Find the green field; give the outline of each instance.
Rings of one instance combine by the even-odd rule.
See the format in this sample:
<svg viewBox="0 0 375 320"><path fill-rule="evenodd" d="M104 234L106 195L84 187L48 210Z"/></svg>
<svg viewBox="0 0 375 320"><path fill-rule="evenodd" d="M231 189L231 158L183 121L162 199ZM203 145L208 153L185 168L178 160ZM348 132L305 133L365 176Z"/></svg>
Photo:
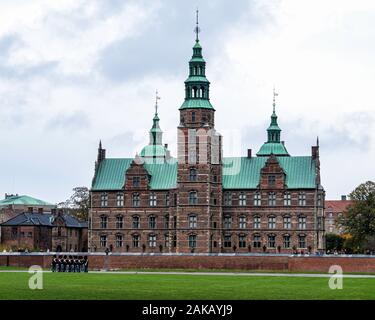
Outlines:
<svg viewBox="0 0 375 320"><path fill-rule="evenodd" d="M322 278L263 276L189 275L126 274L93 274L47 273L43 274L44 290L30 290L28 287L29 273L0 273L0 299L163 299L222 299L226 300L235 299L375 299L375 279L354 278L344 278L344 286L342 290L331 290L328 286L328 278Z"/></svg>

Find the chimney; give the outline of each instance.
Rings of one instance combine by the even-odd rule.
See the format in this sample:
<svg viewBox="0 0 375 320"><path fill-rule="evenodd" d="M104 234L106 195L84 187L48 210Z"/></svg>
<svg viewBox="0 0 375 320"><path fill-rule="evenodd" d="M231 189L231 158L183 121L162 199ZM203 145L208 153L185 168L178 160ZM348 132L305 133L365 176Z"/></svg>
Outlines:
<svg viewBox="0 0 375 320"><path fill-rule="evenodd" d="M165 149L168 149L168 144L166 144L164 145Z"/></svg>
<svg viewBox="0 0 375 320"><path fill-rule="evenodd" d="M347 200L347 196L345 195L341 195L341 199L342 201L346 201Z"/></svg>
<svg viewBox="0 0 375 320"><path fill-rule="evenodd" d="M247 152L247 158L251 158L252 156L252 149L248 149Z"/></svg>

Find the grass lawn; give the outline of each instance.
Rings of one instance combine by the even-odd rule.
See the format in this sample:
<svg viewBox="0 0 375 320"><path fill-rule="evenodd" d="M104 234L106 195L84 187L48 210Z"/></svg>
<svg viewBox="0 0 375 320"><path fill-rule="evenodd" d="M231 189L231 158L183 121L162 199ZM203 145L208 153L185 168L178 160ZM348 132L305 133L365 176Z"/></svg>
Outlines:
<svg viewBox="0 0 375 320"><path fill-rule="evenodd" d="M30 274L26 273L0 273L0 299L140 299L159 299L163 300L172 299L222 299L226 300L235 299L375 299L375 279L343 279L343 290L331 290L328 286L328 278L286 277L228 276L169 275L119 274L85 274L63 273L43 273L44 290L29 290L28 285Z"/></svg>

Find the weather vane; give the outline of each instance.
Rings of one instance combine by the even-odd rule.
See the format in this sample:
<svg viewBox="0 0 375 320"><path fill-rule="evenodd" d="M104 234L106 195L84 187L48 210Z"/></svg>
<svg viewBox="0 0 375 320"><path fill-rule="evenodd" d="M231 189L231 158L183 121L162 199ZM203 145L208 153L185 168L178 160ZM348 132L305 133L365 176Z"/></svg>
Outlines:
<svg viewBox="0 0 375 320"><path fill-rule="evenodd" d="M155 113L158 114L158 100L159 100L161 99L159 95L158 97L158 90L156 90L155 95Z"/></svg>
<svg viewBox="0 0 375 320"><path fill-rule="evenodd" d="M196 14L196 28L195 26L194 31L196 34L196 39L197 43L199 41L198 34L200 33L199 22L199 11L197 7Z"/></svg>

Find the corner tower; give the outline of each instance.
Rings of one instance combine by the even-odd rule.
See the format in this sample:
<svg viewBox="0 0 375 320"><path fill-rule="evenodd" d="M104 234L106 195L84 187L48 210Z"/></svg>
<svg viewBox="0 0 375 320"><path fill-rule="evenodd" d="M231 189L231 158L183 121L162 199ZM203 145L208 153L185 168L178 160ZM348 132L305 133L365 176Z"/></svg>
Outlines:
<svg viewBox="0 0 375 320"><path fill-rule="evenodd" d="M214 123L214 116L215 110L212 106L209 99L209 82L206 77L206 63L202 55L202 48L199 41L198 11L195 31L196 35L195 43L193 47L193 55L189 63L189 75L185 83L185 99L180 109L180 124L178 128L178 161L177 184L178 204L176 214L176 252L219 252L221 245L221 232L222 210L221 206L222 200L222 138L215 130Z"/></svg>

